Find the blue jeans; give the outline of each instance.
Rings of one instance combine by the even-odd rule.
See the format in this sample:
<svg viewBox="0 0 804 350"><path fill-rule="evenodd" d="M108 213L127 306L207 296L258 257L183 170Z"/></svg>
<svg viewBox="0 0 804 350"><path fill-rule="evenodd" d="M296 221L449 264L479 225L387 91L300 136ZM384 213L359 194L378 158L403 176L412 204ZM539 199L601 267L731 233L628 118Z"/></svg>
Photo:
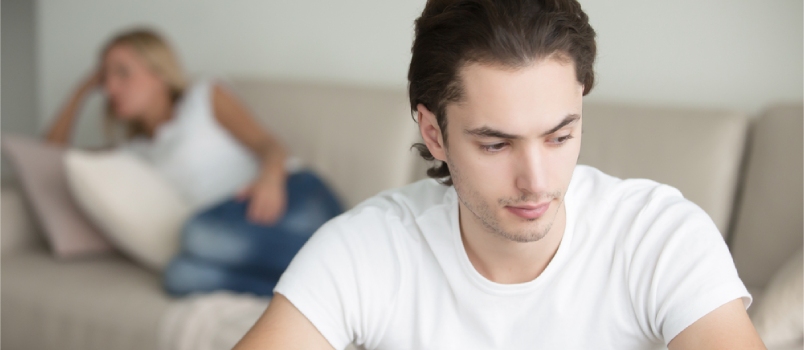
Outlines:
<svg viewBox="0 0 804 350"><path fill-rule="evenodd" d="M246 217L248 201L229 200L201 212L189 220L183 228L180 253L173 259L164 272L164 286L169 293L176 296L197 292L207 292L223 290L267 296L272 295L272 291L279 278L295 255L314 232L327 221L343 212L341 205L335 196L317 176L307 170L289 175L287 182L287 195L288 201L285 214L278 222L269 226L252 223Z"/></svg>

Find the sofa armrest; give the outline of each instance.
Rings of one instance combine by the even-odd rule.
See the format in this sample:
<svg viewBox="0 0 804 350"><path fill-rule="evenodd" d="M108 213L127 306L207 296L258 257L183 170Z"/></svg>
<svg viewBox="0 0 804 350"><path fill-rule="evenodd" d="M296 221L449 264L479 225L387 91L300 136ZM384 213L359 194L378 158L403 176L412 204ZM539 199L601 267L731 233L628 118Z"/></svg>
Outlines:
<svg viewBox="0 0 804 350"><path fill-rule="evenodd" d="M44 242L36 224L32 213L25 199L17 186L11 183L3 183L0 189L0 254L6 255L7 254L42 246Z"/></svg>

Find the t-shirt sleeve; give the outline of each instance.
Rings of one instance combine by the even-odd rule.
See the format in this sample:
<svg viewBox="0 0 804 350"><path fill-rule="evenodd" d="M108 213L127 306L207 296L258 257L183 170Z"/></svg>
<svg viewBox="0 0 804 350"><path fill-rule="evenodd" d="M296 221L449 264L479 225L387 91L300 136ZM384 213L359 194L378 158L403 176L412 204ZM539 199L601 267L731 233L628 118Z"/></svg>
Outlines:
<svg viewBox="0 0 804 350"><path fill-rule="evenodd" d="M288 268L281 277L274 291L284 296L310 321L335 349L342 349L351 342L359 345L376 343L382 335L389 316L389 311L393 306L400 278L400 267L391 226L380 212L373 213L374 209L367 209L357 213L349 212L327 223L316 232L294 258Z"/></svg>
<svg viewBox="0 0 804 350"><path fill-rule="evenodd" d="M718 229L708 215L698 206L683 198L675 188L662 185L653 190L631 227L630 238L635 245L628 272L629 287L635 310L644 330L667 344L686 328L702 317L730 301L741 298L746 308L750 305L752 299L738 275L729 251Z"/></svg>

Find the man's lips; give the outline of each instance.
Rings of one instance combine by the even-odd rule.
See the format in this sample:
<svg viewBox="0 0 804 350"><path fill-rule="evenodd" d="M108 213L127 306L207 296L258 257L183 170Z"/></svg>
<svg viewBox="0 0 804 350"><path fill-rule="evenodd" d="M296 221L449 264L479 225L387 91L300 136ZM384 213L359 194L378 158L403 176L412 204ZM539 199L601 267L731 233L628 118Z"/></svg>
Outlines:
<svg viewBox="0 0 804 350"><path fill-rule="evenodd" d="M538 204L529 205L531 204L526 205L508 206L505 207L508 211L522 218L530 220L537 219L546 213L550 205L550 202L547 202Z"/></svg>

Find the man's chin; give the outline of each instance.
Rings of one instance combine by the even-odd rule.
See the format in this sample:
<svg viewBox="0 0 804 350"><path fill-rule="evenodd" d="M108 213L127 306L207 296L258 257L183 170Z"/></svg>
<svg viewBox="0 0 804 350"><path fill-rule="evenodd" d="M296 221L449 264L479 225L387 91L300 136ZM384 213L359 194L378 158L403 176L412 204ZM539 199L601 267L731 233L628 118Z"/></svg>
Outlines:
<svg viewBox="0 0 804 350"><path fill-rule="evenodd" d="M528 243L537 242L546 237L546 233L542 232L534 232L530 233L503 234L502 237L507 240L519 243Z"/></svg>
<svg viewBox="0 0 804 350"><path fill-rule="evenodd" d="M549 230L549 225L544 224L545 219L543 215L541 218L530 220L525 220L518 218L510 222L499 230L497 234L508 240L525 243L538 241L545 237Z"/></svg>

